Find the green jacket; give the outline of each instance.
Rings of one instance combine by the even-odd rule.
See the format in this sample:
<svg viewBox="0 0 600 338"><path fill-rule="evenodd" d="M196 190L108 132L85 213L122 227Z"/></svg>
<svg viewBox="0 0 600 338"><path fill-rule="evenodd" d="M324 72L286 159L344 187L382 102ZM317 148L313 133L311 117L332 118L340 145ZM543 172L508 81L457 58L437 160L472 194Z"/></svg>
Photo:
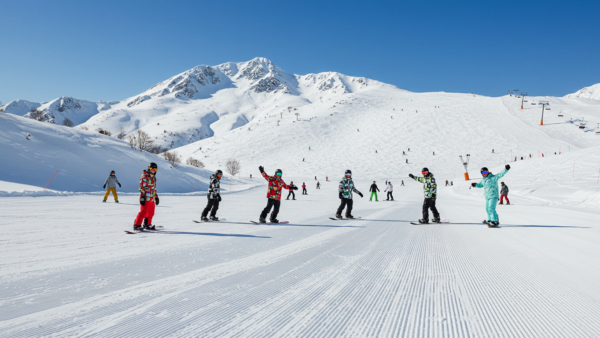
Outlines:
<svg viewBox="0 0 600 338"><path fill-rule="evenodd" d="M352 192L360 193L355 187L352 178L350 178L344 177L340 183L338 191L342 193L342 197L346 199L352 199Z"/></svg>
<svg viewBox="0 0 600 338"><path fill-rule="evenodd" d="M433 174L430 173L427 177L414 177L413 179L424 184L424 194L425 198L436 198L437 188L437 184Z"/></svg>
<svg viewBox="0 0 600 338"><path fill-rule="evenodd" d="M484 194L486 198L490 199L494 198L498 199L499 197L498 184L498 180L504 176L509 170L505 169L499 173L495 175L490 172L488 176L483 178L479 183L477 183L475 187L480 188L484 188Z"/></svg>

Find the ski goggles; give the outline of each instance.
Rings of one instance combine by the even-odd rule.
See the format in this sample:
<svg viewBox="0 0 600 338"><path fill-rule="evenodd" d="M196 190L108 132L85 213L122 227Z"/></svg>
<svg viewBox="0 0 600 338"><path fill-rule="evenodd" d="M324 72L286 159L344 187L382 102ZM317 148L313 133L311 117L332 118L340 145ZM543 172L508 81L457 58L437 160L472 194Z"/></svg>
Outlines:
<svg viewBox="0 0 600 338"><path fill-rule="evenodd" d="M220 178L221 176L222 178L222 174L217 174L216 176Z"/></svg>
<svg viewBox="0 0 600 338"><path fill-rule="evenodd" d="M279 172L275 174L278 176L282 176L282 174L283 173Z"/></svg>
<svg viewBox="0 0 600 338"><path fill-rule="evenodd" d="M480 173L484 176L487 176L489 173L489 171L483 171Z"/></svg>
<svg viewBox="0 0 600 338"><path fill-rule="evenodd" d="M424 175L426 175L430 172L426 171L423 171L422 174Z"/></svg>
<svg viewBox="0 0 600 338"><path fill-rule="evenodd" d="M148 171L153 172L155 173L157 170L157 168L149 168Z"/></svg>

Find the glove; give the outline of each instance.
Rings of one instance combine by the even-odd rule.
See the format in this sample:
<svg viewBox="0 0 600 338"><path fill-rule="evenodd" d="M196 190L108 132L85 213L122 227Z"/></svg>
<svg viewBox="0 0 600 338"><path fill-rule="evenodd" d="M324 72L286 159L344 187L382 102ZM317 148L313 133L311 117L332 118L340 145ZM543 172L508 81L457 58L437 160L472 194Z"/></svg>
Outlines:
<svg viewBox="0 0 600 338"><path fill-rule="evenodd" d="M341 196L343 196L341 191L340 193L339 191L339 199L340 199L344 198Z"/></svg>
<svg viewBox="0 0 600 338"><path fill-rule="evenodd" d="M478 183L472 183L471 185L472 187L476 187L476 184Z"/></svg>
<svg viewBox="0 0 600 338"><path fill-rule="evenodd" d="M510 168L510 165L506 164L505 167L506 170L510 170L511 166Z"/></svg>
<svg viewBox="0 0 600 338"><path fill-rule="evenodd" d="M119 182L118 184L121 189L121 184Z"/></svg>
<svg viewBox="0 0 600 338"><path fill-rule="evenodd" d="M414 179L414 175L410 174L408 176L413 179Z"/></svg>
<svg viewBox="0 0 600 338"><path fill-rule="evenodd" d="M106 188L106 184L104 184L103 188Z"/></svg>
<svg viewBox="0 0 600 338"><path fill-rule="evenodd" d="M143 207L145 204L145 199L146 198L142 197L140 199L140 203Z"/></svg>
<svg viewBox="0 0 600 338"><path fill-rule="evenodd" d="M217 194L217 198L219 202L222 200L220 194Z"/></svg>
<svg viewBox="0 0 600 338"><path fill-rule="evenodd" d="M158 207L159 203L159 197L157 196L155 196L155 203Z"/></svg>
<svg viewBox="0 0 600 338"><path fill-rule="evenodd" d="M295 186L294 185L293 190L298 190L298 188L299 187Z"/></svg>
<svg viewBox="0 0 600 338"><path fill-rule="evenodd" d="M363 195L363 194L359 192L358 191L358 194L362 199Z"/></svg>
<svg viewBox="0 0 600 338"><path fill-rule="evenodd" d="M262 173L260 174L264 173L264 167L263 166L259 166L259 171Z"/></svg>

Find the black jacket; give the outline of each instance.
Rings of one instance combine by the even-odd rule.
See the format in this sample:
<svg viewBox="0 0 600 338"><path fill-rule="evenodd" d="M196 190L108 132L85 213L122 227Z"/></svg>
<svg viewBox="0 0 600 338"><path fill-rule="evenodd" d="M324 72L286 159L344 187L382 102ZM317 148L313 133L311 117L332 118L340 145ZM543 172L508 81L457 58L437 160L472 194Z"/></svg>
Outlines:
<svg viewBox="0 0 600 338"><path fill-rule="evenodd" d="M377 186L376 184L372 184L369 191L372 192L380 191Z"/></svg>

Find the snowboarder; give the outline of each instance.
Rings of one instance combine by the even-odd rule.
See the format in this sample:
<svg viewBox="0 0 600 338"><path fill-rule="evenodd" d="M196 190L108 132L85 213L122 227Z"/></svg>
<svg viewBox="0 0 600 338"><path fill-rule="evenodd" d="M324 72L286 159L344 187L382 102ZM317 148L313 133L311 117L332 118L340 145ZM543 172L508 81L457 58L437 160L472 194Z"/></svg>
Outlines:
<svg viewBox="0 0 600 338"><path fill-rule="evenodd" d="M445 182L445 186L448 186L449 182L447 179Z"/></svg>
<svg viewBox="0 0 600 338"><path fill-rule="evenodd" d="M201 217L201 221L207 222L209 219L207 218L209 211L210 213L210 221L217 221L219 220L216 216L217 211L221 200L220 191L220 180L223 174L222 170L217 170L210 178L209 188L207 196L208 201L206 206L202 213Z"/></svg>
<svg viewBox="0 0 600 338"><path fill-rule="evenodd" d="M378 202L377 192L379 192L380 191L377 186L375 181L373 181L373 184L371 186L369 191L371 192L370 200L371 202L374 195L376 199L376 202Z"/></svg>
<svg viewBox="0 0 600 338"><path fill-rule="evenodd" d="M264 167L259 165L259 170L264 178L269 182L267 195L268 201L267 206L263 210L259 218L259 223L266 223L266 217L273 207L273 212L271 213L270 220L271 223L280 223L276 218L279 212L280 206L281 194L282 188L289 189L294 189L291 185L287 185L282 179L282 169L277 169L274 176L268 176L264 171Z"/></svg>
<svg viewBox="0 0 600 338"><path fill-rule="evenodd" d="M103 187L104 188L108 187L104 196L103 201L104 202L106 202L109 195L112 192L115 202L115 203L119 203L118 198L118 196L116 190L116 185L118 184L121 189L121 185L116 176L114 170L112 170L106 180Z"/></svg>
<svg viewBox="0 0 600 338"><path fill-rule="evenodd" d="M484 188L484 193L486 200L486 209L488 216L487 223L496 228L499 224L498 215L496 211L496 205L499 198L498 188L497 181L507 173L510 169L510 165L505 165L505 169L498 174L494 175L489 171L487 167L482 167L481 172L483 179L478 183L472 183L471 186L475 188Z"/></svg>
<svg viewBox="0 0 600 338"><path fill-rule="evenodd" d="M403 151L403 155L405 155L405 151Z"/></svg>
<svg viewBox="0 0 600 338"><path fill-rule="evenodd" d="M499 204L503 204L503 200L506 199L507 205L510 205L510 202L507 196L509 191L509 189L507 185L506 186L504 182L501 182L501 191L500 193L501 195Z"/></svg>
<svg viewBox="0 0 600 338"><path fill-rule="evenodd" d="M315 180L317 180L317 177L315 175Z"/></svg>
<svg viewBox="0 0 600 338"><path fill-rule="evenodd" d="M306 185L304 181L302 185L303 191L303 195L307 195Z"/></svg>
<svg viewBox="0 0 600 338"><path fill-rule="evenodd" d="M426 167L422 169L423 177L416 177L409 173L409 177L415 180L424 184L424 197L425 197L422 210L423 218L419 220L419 223L425 224L429 223L429 209L431 209L433 216L432 222L437 223L441 222L439 213L435 205L436 201L437 189L437 185L434 177L432 173Z"/></svg>
<svg viewBox="0 0 600 338"><path fill-rule="evenodd" d="M402 179L401 182L401 186L404 186L404 183Z"/></svg>
<svg viewBox="0 0 600 338"><path fill-rule="evenodd" d="M320 182L317 182L316 189L320 189Z"/></svg>
<svg viewBox="0 0 600 338"><path fill-rule="evenodd" d="M293 181L291 181L289 186L290 186L289 192L287 198L285 199L289 200L290 195L292 195L292 199L295 200L295 195L294 190L296 190L298 189L296 185L295 187L293 184Z"/></svg>
<svg viewBox="0 0 600 338"><path fill-rule="evenodd" d="M383 191L385 192L387 191L387 200L389 201L391 197L392 202L394 200L393 197L393 186L391 182L392 181L388 181L388 183L386 189Z"/></svg>
<svg viewBox="0 0 600 338"><path fill-rule="evenodd" d="M408 164L408 159L406 159L406 164Z"/></svg>
<svg viewBox="0 0 600 338"><path fill-rule="evenodd" d="M141 208L134 222L133 231L140 231L142 227L142 223L147 219L147 223L143 227L154 231L155 227L152 222L155 210L155 206L159 205L159 198L156 189L156 181L157 165L153 162L149 164L148 169L144 171L140 180L139 188L140 194L139 200Z"/></svg>
<svg viewBox="0 0 600 338"><path fill-rule="evenodd" d="M452 182L451 180L450 185L453 186L453 181Z"/></svg>
<svg viewBox="0 0 600 338"><path fill-rule="evenodd" d="M337 210L336 214L336 218L342 219L341 213L347 205L345 216L347 218L354 218L351 213L353 206L352 192L356 192L362 199L363 194L355 188L352 178L351 179L352 174L351 170L345 170L345 176L340 183L338 191L339 191L339 196L341 203Z"/></svg>

